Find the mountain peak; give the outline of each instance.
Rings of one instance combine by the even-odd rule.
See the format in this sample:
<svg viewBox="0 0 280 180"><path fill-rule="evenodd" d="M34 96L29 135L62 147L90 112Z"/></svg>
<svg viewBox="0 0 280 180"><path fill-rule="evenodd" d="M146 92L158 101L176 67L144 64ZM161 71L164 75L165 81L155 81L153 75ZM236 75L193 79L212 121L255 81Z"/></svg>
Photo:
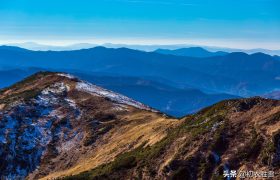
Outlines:
<svg viewBox="0 0 280 180"><path fill-rule="evenodd" d="M26 49L14 46L2 45L0 46L0 50L5 50L20 51L29 51Z"/></svg>
<svg viewBox="0 0 280 180"><path fill-rule="evenodd" d="M0 168L1 175L13 179L16 177L24 177L29 176L30 179L36 179L50 173L51 170L60 170L76 163L78 159L83 159L88 161L88 163L103 163L108 161L107 155L112 157L128 148L126 143L130 143L130 147L134 147L147 141L151 144L153 144L164 137L166 129L176 122L174 120L166 121L168 117L142 104L124 96L107 90L81 80L71 75L62 73L43 72L39 72L12 86L4 89L0 91L0 157L2 165ZM91 156L93 159L86 159L92 153L92 150L98 152L95 157ZM74 158L64 158L69 156L71 153ZM119 151L112 151L115 147ZM12 145L18 143L16 146Z"/></svg>
<svg viewBox="0 0 280 180"><path fill-rule="evenodd" d="M31 89L32 88L32 84L35 83L34 81L40 81L36 83L36 88L41 88L41 92L43 92L47 89L45 87L49 88L50 86L57 87L59 92L59 88L67 89L67 91L70 91L70 86L74 89L78 91L84 92L92 95L101 97L109 100L117 104L120 104L132 106L136 108L155 111L139 102L133 100L127 97L117 93L110 91L87 82L83 81L72 75L65 73L42 72L38 72L32 76L19 83L18 83L11 87L12 89L15 88L19 91L22 91L19 89L25 89L25 85ZM60 86L56 86L56 84L64 84L64 87ZM1 90L5 93L7 91L3 90Z"/></svg>

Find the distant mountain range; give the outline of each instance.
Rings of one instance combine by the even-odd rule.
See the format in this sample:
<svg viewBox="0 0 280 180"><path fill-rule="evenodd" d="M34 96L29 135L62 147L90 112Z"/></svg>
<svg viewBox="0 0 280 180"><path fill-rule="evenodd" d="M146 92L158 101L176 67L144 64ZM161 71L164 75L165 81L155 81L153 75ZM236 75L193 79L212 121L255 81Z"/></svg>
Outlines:
<svg viewBox="0 0 280 180"><path fill-rule="evenodd" d="M260 53L250 55L243 53L232 53L222 56L203 58L185 57L169 55L165 55L151 52L145 52L123 48L116 49L100 47L73 51L61 51L57 52L51 51L34 51L13 47L5 47L0 47L0 67L21 68L34 67L64 71L74 70L89 74L95 72L104 73L121 76L130 76L141 77L146 76L163 78L175 83L180 87L191 87L208 92L219 92L244 96L248 96L261 94L272 91L280 85L279 76L280 78L280 61L275 57Z"/></svg>
<svg viewBox="0 0 280 180"><path fill-rule="evenodd" d="M264 95L261 97L272 99L280 100L280 90L276 90L276 91L271 92Z"/></svg>
<svg viewBox="0 0 280 180"><path fill-rule="evenodd" d="M166 49L157 49L157 50L153 52L155 52L163 54L175 55L179 56L196 57L207 57L218 56L222 56L227 54L229 53L221 51L215 52L211 52L204 49L200 47L191 47L189 48L184 48L172 50Z"/></svg>
<svg viewBox="0 0 280 180"><path fill-rule="evenodd" d="M7 87L35 73L44 69L34 68L27 68L25 69L16 69L4 70L0 70L0 89L6 87Z"/></svg>
<svg viewBox="0 0 280 180"><path fill-rule="evenodd" d="M238 98L240 97L231 95L218 93L214 94L209 94L193 88L189 87L183 88L177 88L176 85L163 79L147 77L142 77L114 76L110 76L106 74L99 73L87 74L79 72L71 72L78 77L100 86L114 91L123 94L136 100L168 114L175 116L180 117L184 115L196 112L202 108L215 103L219 101L225 99L229 99ZM6 87L11 85L19 81L36 72L41 71L45 69L33 68L29 68L27 69L16 69L10 70L0 71L0 79L4 79L0 83L0 88Z"/></svg>
<svg viewBox="0 0 280 180"><path fill-rule="evenodd" d="M205 106L220 100L240 96L246 97L266 94L280 88L280 62L278 56L272 56L260 53L250 55L243 53L229 53L224 55L201 58L169 55L161 54L153 52L146 52L124 48L117 49L100 47L71 51L32 51L16 47L2 46L0 49L0 70L25 69L35 67L39 69L68 72L78 75L86 75L91 82L98 81L94 76L97 74L111 78L107 78L99 85L115 90L147 104L165 112L174 115L179 116L187 112L193 112ZM1 87L14 83L13 78L7 82L0 82ZM119 86L113 82L121 79L124 81L123 86ZM17 76L14 71L12 76ZM140 89L146 94L140 93ZM132 82L130 78L135 78Z"/></svg>
<svg viewBox="0 0 280 180"><path fill-rule="evenodd" d="M103 46L109 48L127 48L145 51L150 52L155 51L158 49L165 49L172 50L188 48L197 47L198 45L189 44L185 44L163 45L143 45L121 44L116 44L108 43L97 45L99 44L85 43L80 43L69 45L60 46L50 45L45 45L32 42L26 42L24 43L20 43L6 44L9 46L15 46L28 49L31 50L41 50L46 51L51 50L55 51L72 50L86 49L95 47L99 46ZM236 52L242 52L250 54L261 52L264 53L271 55L276 55L280 56L280 50L276 50L262 49L261 48L255 49L247 49L227 48L223 47L203 46L199 46L206 50L211 52L215 52L220 51L229 53Z"/></svg>
<svg viewBox="0 0 280 180"><path fill-rule="evenodd" d="M136 100L168 114L180 117L186 114L194 113L204 107L208 106L224 99L228 99L241 98L233 95L219 93L213 94L205 93L199 90L190 87L184 88L177 88L166 80L167 81L156 79L152 80L148 77L136 78L138 77L112 76L100 75L96 74L92 75L77 73L73 73L78 77L86 80L100 86L114 91L123 94Z"/></svg>

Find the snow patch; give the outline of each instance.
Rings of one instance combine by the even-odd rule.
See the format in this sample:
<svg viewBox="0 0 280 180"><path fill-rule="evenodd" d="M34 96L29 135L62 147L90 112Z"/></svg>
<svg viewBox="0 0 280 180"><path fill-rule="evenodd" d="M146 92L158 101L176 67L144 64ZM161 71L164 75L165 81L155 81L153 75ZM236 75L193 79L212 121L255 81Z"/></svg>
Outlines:
<svg viewBox="0 0 280 180"><path fill-rule="evenodd" d="M112 109L116 111L127 111L128 109L126 108L128 107L122 104L116 104Z"/></svg>
<svg viewBox="0 0 280 180"><path fill-rule="evenodd" d="M56 83L53 85L43 90L42 93L43 95L47 95L51 93L54 94L59 94L69 91L69 89L70 89L68 85L66 85L62 82L58 83Z"/></svg>
<svg viewBox="0 0 280 180"><path fill-rule="evenodd" d="M99 96L108 98L112 101L120 104L124 104L128 105L141 109L147 110L151 110L150 108L146 106L139 102L133 100L127 97L122 95L102 88L86 82L78 82L76 85L76 89L82 91L92 94L98 95Z"/></svg>
<svg viewBox="0 0 280 180"><path fill-rule="evenodd" d="M211 129L212 132L216 130L218 127L224 123L224 121L222 121L214 123Z"/></svg>
<svg viewBox="0 0 280 180"><path fill-rule="evenodd" d="M77 107L75 101L71 99L67 98L65 98L65 99L69 105L70 106L73 108L76 108Z"/></svg>
<svg viewBox="0 0 280 180"><path fill-rule="evenodd" d="M70 79L75 79L76 77L72 75L68 74L60 73L56 75L58 75L64 77L66 77Z"/></svg>
<svg viewBox="0 0 280 180"><path fill-rule="evenodd" d="M64 136L57 136L60 141L64 142L70 140L62 150L66 151L73 147L77 144L72 141L81 142L79 136L72 136L73 140L67 138L69 133L72 129L69 119L75 119L80 115L80 111L73 100L67 98L67 91L69 91L69 87L63 83L55 83L42 91L39 95L31 100L31 102L17 102L12 104L8 111L0 111L0 158L4 161L0 163L8 164L1 169L1 173L6 175L2 178L11 179L18 179L15 177L22 177L22 179L39 166L41 158L45 153L47 147L51 141L59 134ZM63 120L66 118L67 116L67 121ZM14 163L16 162L23 162L21 163Z"/></svg>
<svg viewBox="0 0 280 180"><path fill-rule="evenodd" d="M74 135L73 134L71 138L71 136L62 143L61 142L59 147L57 147L58 152L60 153L65 152L77 147L80 143L83 137L83 133L81 132L78 133L77 131Z"/></svg>

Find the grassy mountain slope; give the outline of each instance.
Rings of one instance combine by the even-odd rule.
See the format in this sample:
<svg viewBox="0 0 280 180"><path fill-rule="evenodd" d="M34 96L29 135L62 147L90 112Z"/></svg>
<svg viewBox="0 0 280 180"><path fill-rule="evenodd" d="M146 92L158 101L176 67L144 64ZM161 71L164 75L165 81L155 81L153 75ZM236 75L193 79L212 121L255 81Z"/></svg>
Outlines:
<svg viewBox="0 0 280 180"><path fill-rule="evenodd" d="M101 164L109 162L117 155L140 146L143 143L153 144L166 136L166 130L180 122L170 118L144 105L123 96L87 83L67 75L54 73L38 73L8 88L1 90L0 95L0 159L1 161L0 172L1 177L13 178L18 177L22 178L28 175L28 179L37 179L50 174L58 176L75 172L76 173L91 169Z"/></svg>
<svg viewBox="0 0 280 180"><path fill-rule="evenodd" d="M1 90L0 95L0 175L7 178L24 177L28 179L50 179L54 178L75 179L195 179L220 179L224 170L260 170L267 171L271 170L275 172L275 178L279 178L280 158L279 152L280 136L280 101L257 98L223 101L200 111L196 114L179 119L171 118L140 103L126 97L80 80L67 74L51 73L46 72L36 74L8 88Z"/></svg>
<svg viewBox="0 0 280 180"><path fill-rule="evenodd" d="M180 120L183 122L177 127L170 129L166 137L152 146L144 144L140 147L129 152L121 154L111 163L105 164L86 172L64 178L65 179L130 179L136 177L142 179L223 179L223 171L228 170L275 171L275 179L279 178L280 167L279 148L280 138L279 118L280 106L280 101L269 100L258 98L252 98L250 99L224 101L203 110L195 115L186 117Z"/></svg>

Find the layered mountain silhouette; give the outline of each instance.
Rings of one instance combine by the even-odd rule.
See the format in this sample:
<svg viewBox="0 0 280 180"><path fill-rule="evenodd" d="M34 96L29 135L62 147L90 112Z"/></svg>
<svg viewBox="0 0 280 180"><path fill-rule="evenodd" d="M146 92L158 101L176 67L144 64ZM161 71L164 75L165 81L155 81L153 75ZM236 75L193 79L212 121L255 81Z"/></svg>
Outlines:
<svg viewBox="0 0 280 180"><path fill-rule="evenodd" d="M260 53L250 55L243 53L232 53L221 56L216 56L204 58L186 57L182 56L166 55L153 52L145 52L124 48L114 49L101 47L72 51L32 51L15 47L2 46L0 49L0 66L5 69L26 68L34 67L44 69L55 71L61 71L92 76L97 73L113 77L124 77L122 78L131 77L148 80L156 83L160 79L165 81L160 81L161 84L175 88L173 92L176 91L180 94L187 94L192 89L202 92L208 96L207 98L197 99L191 99L192 104L198 104L197 106L184 108L179 112L169 111L173 115L182 115L187 111L192 112L205 106L220 100L221 94L231 94L221 97L225 99L238 96L247 97L266 94L279 88L280 84L279 77L280 62L277 56L271 56ZM161 99L165 100L164 108L161 103L155 105L146 100L144 102L166 112L168 108L167 97L166 92L153 91L157 94L162 94ZM175 102L174 107L178 107L183 103L188 104L189 98L182 103L170 98L171 104ZM215 100L211 100L210 93L219 94ZM129 95L135 92L127 92L125 88L118 91ZM146 87L148 93L152 91L153 86ZM147 99L146 94L138 100ZM132 97L137 99L138 94ZM201 97L207 97L202 94Z"/></svg>
<svg viewBox="0 0 280 180"><path fill-rule="evenodd" d="M41 72L0 91L0 176L9 179L23 178L30 179L106 179L210 179L223 178L223 172L233 170L274 171L274 178L279 178L280 163L279 154L280 135L279 130L279 101L257 98L222 101L195 114L178 119L173 118L125 96L89 83L68 74L60 73Z"/></svg>
<svg viewBox="0 0 280 180"><path fill-rule="evenodd" d="M157 49L155 52L162 54L175 55L179 56L196 57L205 57L222 56L228 54L227 52L219 51L215 52L211 52L204 49L200 47L191 47L189 48L182 48L173 50L165 49Z"/></svg>
<svg viewBox="0 0 280 180"><path fill-rule="evenodd" d="M233 95L219 93L213 94L205 93L199 90L189 87L183 88L176 88L176 84L163 79L154 79L156 78L149 79L149 77L141 78L120 76L120 77L96 74L94 75L90 75L78 73L74 73L79 77L100 86L114 91L125 95L170 115L180 117L187 114L193 113L205 107L213 104L219 101L226 99L241 98Z"/></svg>
<svg viewBox="0 0 280 180"><path fill-rule="evenodd" d="M152 80L147 77L143 78L123 76L109 76L106 74L95 73L91 74L78 73L73 72L76 76L86 80L99 86L106 88L125 95L170 115L180 117L186 114L193 113L205 107L213 104L221 100L225 99L240 98L236 96L220 93L212 94L205 93L197 89L189 87L183 88L177 88L175 84L164 79L160 79L152 78ZM17 69L2 71L0 71L0 79L4 80L1 82L2 88L12 84L19 81L32 74L43 69L28 68L30 69Z"/></svg>
<svg viewBox="0 0 280 180"><path fill-rule="evenodd" d="M28 49L31 50L42 50L46 51L51 50L55 51L76 50L81 49L90 48L98 46L103 46L109 48L118 48L125 47L131 49L135 49L148 52L155 51L159 49L164 49L171 50L182 49L187 48L185 49L192 48L192 47L197 48L193 45L188 44L162 45L140 45L122 44L118 44L106 43L101 45L86 43L81 43L64 46L56 46L40 44L33 42L26 42L22 43L15 43L7 44L5 45L11 46L15 46ZM235 52L244 52L250 54L261 52L266 54L279 56L280 54L280 50L272 50L259 48L255 49L238 49L221 47L203 46L202 47L202 48L208 51L213 52L228 52L226 53Z"/></svg>

